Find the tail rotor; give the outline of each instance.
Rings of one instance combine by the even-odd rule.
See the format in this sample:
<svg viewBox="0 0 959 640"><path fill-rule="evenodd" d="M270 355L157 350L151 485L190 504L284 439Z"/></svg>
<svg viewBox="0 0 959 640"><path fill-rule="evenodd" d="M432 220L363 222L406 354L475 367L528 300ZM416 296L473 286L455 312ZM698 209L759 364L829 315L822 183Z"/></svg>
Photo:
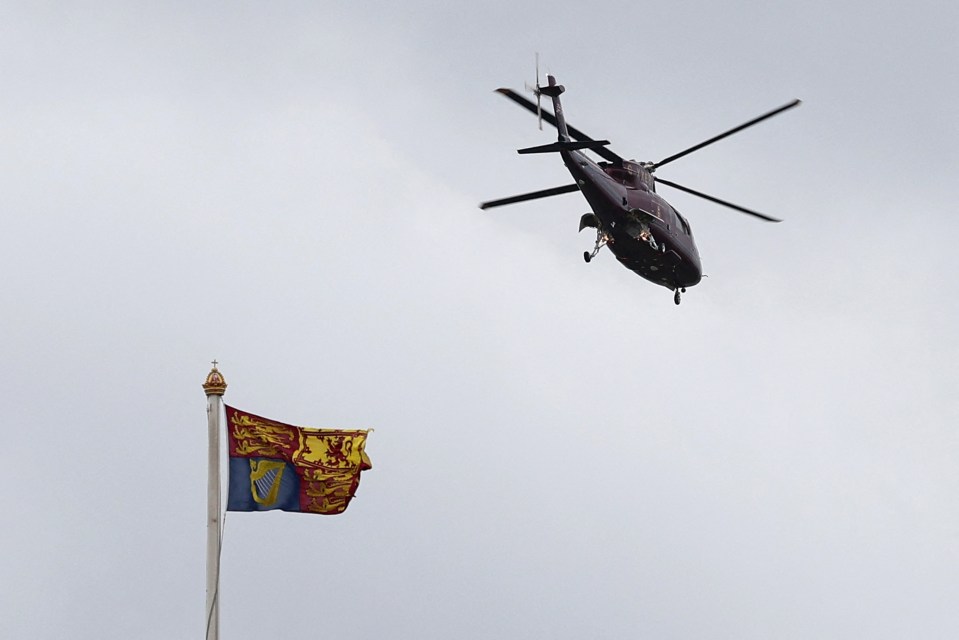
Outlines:
<svg viewBox="0 0 959 640"><path fill-rule="evenodd" d="M536 111L539 130L543 129L542 125L543 121L541 103L541 91L539 69L539 53L536 51L535 58L535 75L536 81L535 86L531 86L527 83L525 83L525 88L536 96Z"/></svg>

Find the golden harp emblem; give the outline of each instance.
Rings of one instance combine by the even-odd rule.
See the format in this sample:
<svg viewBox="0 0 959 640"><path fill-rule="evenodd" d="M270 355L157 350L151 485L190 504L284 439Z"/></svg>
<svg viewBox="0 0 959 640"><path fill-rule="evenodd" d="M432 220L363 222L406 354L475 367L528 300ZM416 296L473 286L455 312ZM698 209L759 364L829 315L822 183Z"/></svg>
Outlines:
<svg viewBox="0 0 959 640"><path fill-rule="evenodd" d="M284 462L272 460L260 460L250 459L250 481L252 497L256 503L265 506L271 506L276 503L282 479L286 466Z"/></svg>

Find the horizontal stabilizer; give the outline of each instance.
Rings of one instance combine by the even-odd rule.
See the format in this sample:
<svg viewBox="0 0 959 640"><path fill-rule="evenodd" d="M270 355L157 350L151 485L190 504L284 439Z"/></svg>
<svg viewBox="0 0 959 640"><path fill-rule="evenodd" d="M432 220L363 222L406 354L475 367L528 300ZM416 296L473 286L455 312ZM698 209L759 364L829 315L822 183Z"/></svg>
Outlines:
<svg viewBox="0 0 959 640"><path fill-rule="evenodd" d="M517 151L520 154L525 154L546 153L577 150L582 149L594 149L601 148L611 143L607 140L583 140L579 141L561 141L546 145L524 148Z"/></svg>
<svg viewBox="0 0 959 640"><path fill-rule="evenodd" d="M565 87L562 85L551 84L547 86L537 86L537 91L542 94L551 97L557 97L565 91ZM553 76L548 76L551 78Z"/></svg>

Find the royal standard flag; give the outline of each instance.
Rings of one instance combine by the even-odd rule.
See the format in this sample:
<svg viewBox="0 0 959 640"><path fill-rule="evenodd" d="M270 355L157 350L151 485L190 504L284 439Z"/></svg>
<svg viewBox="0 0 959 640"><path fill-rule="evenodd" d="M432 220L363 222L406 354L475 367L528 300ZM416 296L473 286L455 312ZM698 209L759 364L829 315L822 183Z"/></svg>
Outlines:
<svg viewBox="0 0 959 640"><path fill-rule="evenodd" d="M361 471L372 468L364 449L368 432L364 430L336 430L303 428L285 424L251 414L226 406L227 426L229 442L229 485L227 511L252 511L279 510L338 515L346 509L358 486Z"/></svg>

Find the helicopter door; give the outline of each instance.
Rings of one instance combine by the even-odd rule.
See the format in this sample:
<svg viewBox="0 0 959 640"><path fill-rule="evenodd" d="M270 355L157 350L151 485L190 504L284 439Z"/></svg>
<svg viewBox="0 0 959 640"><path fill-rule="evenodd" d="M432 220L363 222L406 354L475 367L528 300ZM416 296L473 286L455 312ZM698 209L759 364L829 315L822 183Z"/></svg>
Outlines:
<svg viewBox="0 0 959 640"><path fill-rule="evenodd" d="M655 207L657 216L665 223L667 231L667 235L671 237L675 236L676 231L674 221L668 206L661 201L657 199Z"/></svg>

